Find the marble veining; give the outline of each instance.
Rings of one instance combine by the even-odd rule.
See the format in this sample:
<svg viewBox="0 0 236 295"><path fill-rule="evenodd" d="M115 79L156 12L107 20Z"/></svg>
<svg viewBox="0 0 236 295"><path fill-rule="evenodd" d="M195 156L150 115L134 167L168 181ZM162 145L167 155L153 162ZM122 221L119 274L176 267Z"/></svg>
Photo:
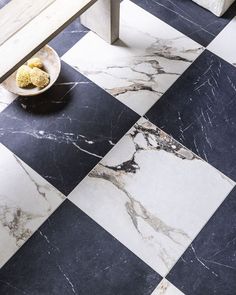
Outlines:
<svg viewBox="0 0 236 295"><path fill-rule="evenodd" d="M63 62L62 63L62 70L59 79L51 89L40 96L28 98L24 97L20 97L13 102L6 110L0 113L0 141L30 166L64 194L70 193L73 189L129 129L139 118L137 114L118 101L85 77ZM32 158L32 151L34 151L34 155Z"/></svg>
<svg viewBox="0 0 236 295"><path fill-rule="evenodd" d="M234 184L220 173L199 158L150 122L142 118L102 160L74 190L69 196L72 201L125 245L161 275L165 275L171 268L204 224L230 191Z"/></svg>
<svg viewBox="0 0 236 295"><path fill-rule="evenodd" d="M233 189L219 208L196 238L191 244L168 275L167 278L183 291L186 294L200 295L201 294L221 294L223 295L234 294L236 286L235 277L236 266L235 259L236 233L234 221L236 214L236 188Z"/></svg>
<svg viewBox="0 0 236 295"><path fill-rule="evenodd" d="M84 75L111 94L141 115L145 113L191 64L203 50L203 47L137 6L129 1L125 0L121 5L121 26L120 39L112 46L108 44L95 34L91 32L84 37L62 57L64 61L73 66ZM143 19L137 23L136 19Z"/></svg>
<svg viewBox="0 0 236 295"><path fill-rule="evenodd" d="M131 0L140 6L157 17L164 21L192 39L206 47L220 32L230 21L235 15L235 9L236 5L234 3L227 12L221 18L217 17L212 13L201 7L192 1L178 0L145 0L147 1L139 0Z"/></svg>
<svg viewBox="0 0 236 295"><path fill-rule="evenodd" d="M25 294L29 295L34 294L54 295L63 294L98 294L109 295L113 294L134 295L139 294L146 295L150 295L161 280L160 275L153 270L85 214L69 201L65 200L61 205L47 220L33 236L18 252L0 271L0 293L14 295ZM27 280L19 279L19 273L21 278L27 277Z"/></svg>
<svg viewBox="0 0 236 295"><path fill-rule="evenodd" d="M139 221L143 222L150 226L153 230L162 234L177 244L179 239L174 237L179 235L181 239L191 240L187 233L178 228L171 227L146 209L142 203L134 198L126 189L124 183L119 181L119 178L122 178L122 174L136 174L138 169L140 171L140 166L136 161L137 154L143 151L162 150L169 153L172 153L179 158L191 160L196 158L194 154L185 149L160 130L152 128L149 124L140 125L136 124L133 131L129 135L134 143L134 150L131 159L115 166L100 164L89 174L89 177L107 180L115 186L119 190L123 192L127 196L127 200L125 204L126 210L131 219L134 226L139 234L144 238L141 230Z"/></svg>
<svg viewBox="0 0 236 295"><path fill-rule="evenodd" d="M20 129L18 130L15 128L10 128L7 130L4 128L0 128L0 136L4 136L6 134L15 134L16 136L22 134L22 135L26 135L38 140L45 140L54 142L57 144L65 144L72 145L77 149L78 149L84 153L94 156L98 158L102 158L102 156L91 152L90 153L89 148L90 146L95 144L97 140L96 139L86 138L86 136L82 134L78 134L71 132L63 132L59 130L57 130L54 132L50 132L46 130L39 130L31 128L29 128L25 130ZM72 123L74 119L63 115L62 116L57 118L57 120L61 120L63 123L63 120L67 121L68 120ZM114 144L108 137L107 141L110 146L111 146L115 145ZM81 144L86 144L88 147L88 151L87 149L80 146ZM6 115L6 117L10 117L7 114L3 114L3 118ZM14 116L13 119L17 119ZM11 115L10 118L12 118Z"/></svg>
<svg viewBox="0 0 236 295"><path fill-rule="evenodd" d="M236 180L235 153L236 140L234 135L236 131L235 109L236 103L235 99L236 91L236 69L228 63L206 49L194 63L162 97L150 110L145 116L151 121L195 153L235 181Z"/></svg>
<svg viewBox="0 0 236 295"><path fill-rule="evenodd" d="M0 294L9 295L69 295L79 294L114 295L208 295L212 294L235 295L236 285L235 275L236 267L236 194L235 181L236 169L235 164L236 50L232 37L236 33L235 2L222 18L218 18L192 1L182 0L124 0L121 6L121 39L111 46L81 25L78 18L49 43L64 60L59 78L50 90L37 97L18 97L8 92L0 85ZM0 0L0 8L10 1Z"/></svg>
<svg viewBox="0 0 236 295"><path fill-rule="evenodd" d="M0 266L2 266L17 250L37 229L50 215L60 203L64 200L64 196L48 183L44 180L34 171L8 150L2 145L0 145L0 161L1 165L0 170L1 185L0 190L0 234L1 238L0 249Z"/></svg>
<svg viewBox="0 0 236 295"><path fill-rule="evenodd" d="M151 295L184 295L184 293L183 293L172 284L166 279L164 278L160 283L158 286Z"/></svg>

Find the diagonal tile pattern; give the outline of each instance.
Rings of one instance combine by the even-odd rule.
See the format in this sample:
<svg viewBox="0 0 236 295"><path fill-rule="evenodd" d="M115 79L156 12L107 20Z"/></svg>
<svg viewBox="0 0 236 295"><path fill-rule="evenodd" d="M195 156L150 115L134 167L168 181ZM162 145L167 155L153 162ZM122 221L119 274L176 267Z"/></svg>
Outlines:
<svg viewBox="0 0 236 295"><path fill-rule="evenodd" d="M161 280L160 276L117 241L98 225L67 200L60 207L45 223L35 234L25 246L0 271L0 290L1 294L10 295L28 294L41 295L59 295L57 294L70 295L72 294L91 295L101 294L106 295L114 294L133 295L147 295L151 294L155 287ZM28 278L24 281L22 278Z"/></svg>
<svg viewBox="0 0 236 295"><path fill-rule="evenodd" d="M201 7L195 3L191 1L185 0L145 0L147 1L139 0L131 0L135 3L142 7L146 10L175 28L192 39L206 47L225 27L235 15L236 7L235 2L226 13L220 19L207 10Z"/></svg>
<svg viewBox="0 0 236 295"><path fill-rule="evenodd" d="M235 113L236 102L235 98L236 92L236 69L234 67L212 53L206 50L187 71L183 74L175 85L165 93L161 99L153 107L146 115L147 118L183 144L197 154L235 181L236 179L236 165L235 167L236 155L235 151L236 141L235 133L236 131L236 120Z"/></svg>
<svg viewBox="0 0 236 295"><path fill-rule="evenodd" d="M95 34L90 32L62 57L64 61L68 63L119 100L134 110L142 116L193 62L203 50L202 46L182 34L129 1L125 0L121 6L121 25L120 40L117 41L114 46L111 46L101 39ZM137 19L143 20L137 23Z"/></svg>
<svg viewBox="0 0 236 295"><path fill-rule="evenodd" d="M10 258L37 229L63 201L65 197L32 169L19 159L5 147L0 144L0 177L1 181L0 204L0 254L0 267Z"/></svg>
<svg viewBox="0 0 236 295"><path fill-rule="evenodd" d="M88 29L84 27L84 26L80 24L79 18L78 18L53 39L49 44L51 46L55 49L59 56L61 56L65 53L74 45L84 36L88 33Z"/></svg>
<svg viewBox="0 0 236 295"><path fill-rule="evenodd" d="M139 118L137 114L122 104L84 77L67 65L63 64L61 75L54 87L45 94L32 98L19 98L4 111L0 115L0 142L5 145L59 190L66 195L72 190L114 145Z"/></svg>
<svg viewBox="0 0 236 295"><path fill-rule="evenodd" d="M236 232L235 222L236 214L236 189L234 189L214 215L208 224L204 228L190 246L172 270L168 276L168 279L181 289L186 294L200 295L201 294L223 294L221 295L235 294L236 286L236 282L235 278L236 274L236 263L235 259L236 251L236 238L235 240Z"/></svg>
<svg viewBox="0 0 236 295"><path fill-rule="evenodd" d="M236 77L234 45L233 41L236 10L236 2L222 18L218 18L191 1L181 0L124 0L121 6L121 38L115 45L109 45L83 27L78 18L50 43L63 58L61 75L52 89L39 97L32 98L18 97L8 92L0 85L0 294L9 295L79 295L235 295L235 182L236 178L235 161L235 109ZM10 1L0 0L0 8Z"/></svg>
<svg viewBox="0 0 236 295"><path fill-rule="evenodd" d="M214 212L233 187L234 183L192 153L148 121L141 119L112 150L78 186L69 196L70 200L91 217L161 275L165 276L197 234L202 227Z"/></svg>

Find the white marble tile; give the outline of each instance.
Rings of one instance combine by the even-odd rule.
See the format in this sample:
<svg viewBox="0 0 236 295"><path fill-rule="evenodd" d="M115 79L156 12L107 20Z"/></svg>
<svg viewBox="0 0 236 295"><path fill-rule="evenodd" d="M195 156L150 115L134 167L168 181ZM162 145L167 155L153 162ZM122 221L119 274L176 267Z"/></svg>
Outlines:
<svg viewBox="0 0 236 295"><path fill-rule="evenodd" d="M208 46L207 49L214 53L235 66L236 66L236 44L235 40L236 24L236 16L217 36Z"/></svg>
<svg viewBox="0 0 236 295"><path fill-rule="evenodd" d="M0 84L0 112L2 112L10 103L14 101L17 96L16 95L9 92Z"/></svg>
<svg viewBox="0 0 236 295"><path fill-rule="evenodd" d="M7 148L0 144L0 268L8 260L37 229L63 201L65 197L51 185L28 166L20 160L11 152Z"/></svg>
<svg viewBox="0 0 236 295"><path fill-rule="evenodd" d="M183 293L168 281L169 280L163 279L158 286L151 295L184 295L184 293Z"/></svg>
<svg viewBox="0 0 236 295"><path fill-rule="evenodd" d="M68 198L161 275L165 276L211 216L233 187L234 183L208 164L197 157L151 123L142 118L118 143L76 188Z"/></svg>
<svg viewBox="0 0 236 295"><path fill-rule="evenodd" d="M141 115L145 113L175 81L191 64L203 50L202 46L192 40L128 0L124 0L121 5L121 14L120 39L114 45L110 45L104 41L91 31L84 37L62 57L64 61L73 66L94 82Z"/></svg>

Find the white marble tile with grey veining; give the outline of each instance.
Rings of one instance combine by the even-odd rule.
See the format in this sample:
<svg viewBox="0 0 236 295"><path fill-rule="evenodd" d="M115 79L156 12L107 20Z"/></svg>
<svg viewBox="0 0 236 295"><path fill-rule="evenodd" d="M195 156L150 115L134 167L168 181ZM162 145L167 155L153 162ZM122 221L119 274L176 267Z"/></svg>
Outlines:
<svg viewBox="0 0 236 295"><path fill-rule="evenodd" d="M143 115L193 62L199 55L203 51L203 47L197 43L168 25L130 1L124 0L121 5L120 39L113 45L108 44L94 33L90 32L84 37L62 57L63 60L74 67L98 85L141 115Z"/></svg>
<svg viewBox="0 0 236 295"><path fill-rule="evenodd" d="M167 280L165 279L163 279L158 286L151 295L184 295L184 293L183 293L177 288Z"/></svg>
<svg viewBox="0 0 236 295"><path fill-rule="evenodd" d="M162 276L166 275L201 229L234 186L234 183L214 168L199 158L161 130L142 117L135 125L102 160L74 190L69 196L70 200L74 203Z"/></svg>
<svg viewBox="0 0 236 295"><path fill-rule="evenodd" d="M235 66L236 66L236 42L234 41L236 29L236 17L234 17L230 23L222 30L212 42L208 45L207 49L214 53L228 62Z"/></svg>
<svg viewBox="0 0 236 295"><path fill-rule="evenodd" d="M14 101L17 96L15 94L11 93L5 89L1 84L0 86L0 112L2 112L10 103Z"/></svg>
<svg viewBox="0 0 236 295"><path fill-rule="evenodd" d="M23 244L54 211L63 201L65 197L51 185L17 157L4 146L0 143L0 267L2 267L6 262Z"/></svg>

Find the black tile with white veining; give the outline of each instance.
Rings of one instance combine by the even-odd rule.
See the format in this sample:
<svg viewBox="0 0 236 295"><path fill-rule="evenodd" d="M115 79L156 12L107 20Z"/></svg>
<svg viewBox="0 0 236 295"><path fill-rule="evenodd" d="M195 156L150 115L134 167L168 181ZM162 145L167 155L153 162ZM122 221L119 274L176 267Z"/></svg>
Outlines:
<svg viewBox="0 0 236 295"><path fill-rule="evenodd" d="M67 195L87 174L139 118L137 114L121 103L69 66L62 62L62 69L60 77L55 86L45 93L39 96L28 98L22 97L17 99L0 114L0 141L42 176L62 192Z"/></svg>
<svg viewBox="0 0 236 295"><path fill-rule="evenodd" d="M187 295L209 295L213 294L220 295L236 295L236 222L236 187L229 195L210 220L177 263L166 278L170 281Z"/></svg>
<svg viewBox="0 0 236 295"><path fill-rule="evenodd" d="M235 184L204 161L201 160L168 135L145 119L141 118L89 174L73 191L69 196L70 200L113 235L146 263L163 276L167 274L215 211L232 189Z"/></svg>
<svg viewBox="0 0 236 295"><path fill-rule="evenodd" d="M146 115L147 118L176 139L228 176L236 181L236 152L235 154L236 141L236 68L210 52L206 50L161 98Z"/></svg>
<svg viewBox="0 0 236 295"><path fill-rule="evenodd" d="M59 208L17 253L0 271L0 294L9 295L18 295L22 294L31 295L56 295L60 294L67 295L75 294L86 295L150 295L161 279L161 277L84 213L74 205L67 200Z"/></svg>
<svg viewBox="0 0 236 295"><path fill-rule="evenodd" d="M195 3L189 0L131 0L159 18L183 33L202 45L206 47L229 22L236 14L236 3L232 5L226 13L220 18L219 18L207 10L201 7Z"/></svg>
<svg viewBox="0 0 236 295"><path fill-rule="evenodd" d="M60 57L64 54L80 40L89 30L81 24L79 18L78 18L68 26L52 40L49 44L51 46L56 50Z"/></svg>
<svg viewBox="0 0 236 295"><path fill-rule="evenodd" d="M120 40L112 46L100 38L95 33L90 32L63 56L62 59L119 100L141 115L145 114L150 108L160 97L192 63L203 51L204 48L200 45L162 21L144 10L137 5L128 0L124 0L121 5L121 23ZM138 19L142 21L137 22Z"/></svg>

